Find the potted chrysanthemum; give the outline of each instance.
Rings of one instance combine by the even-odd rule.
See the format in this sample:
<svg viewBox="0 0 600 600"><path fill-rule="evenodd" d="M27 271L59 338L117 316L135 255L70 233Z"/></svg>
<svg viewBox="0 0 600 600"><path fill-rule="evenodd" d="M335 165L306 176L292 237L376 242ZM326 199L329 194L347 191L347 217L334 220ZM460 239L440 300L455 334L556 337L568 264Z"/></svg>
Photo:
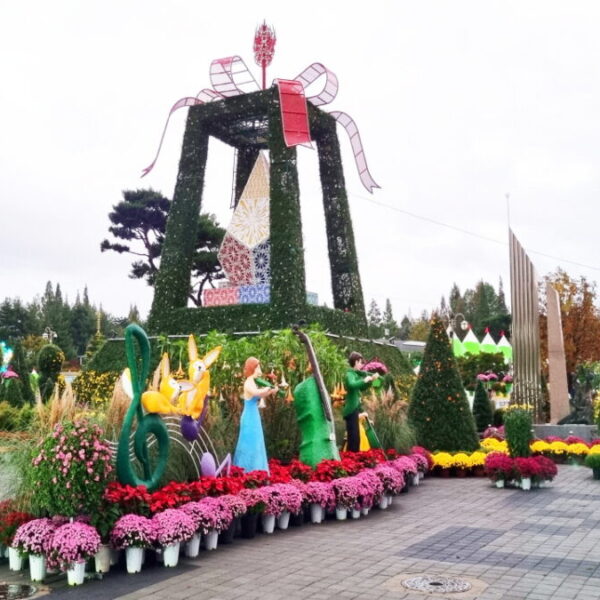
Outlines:
<svg viewBox="0 0 600 600"><path fill-rule="evenodd" d="M316 524L320 523L324 519L326 510L335 508L335 493L330 482L316 482L308 482L305 487L306 493L306 497L310 507L311 521Z"/></svg>
<svg viewBox="0 0 600 600"><path fill-rule="evenodd" d="M257 488L246 488L241 490L239 494L240 498L245 502L247 509L246 514L242 517L241 524L241 533L242 537L247 539L254 538L256 534L258 519L265 509L266 505L265 496L263 492L263 487Z"/></svg>
<svg viewBox="0 0 600 600"><path fill-rule="evenodd" d="M198 532L204 535L205 547L208 550L214 550L217 548L219 532L229 527L233 518L231 510L216 497L207 497L195 502L188 502L180 508L191 518L194 525L195 536Z"/></svg>
<svg viewBox="0 0 600 600"><path fill-rule="evenodd" d="M358 501L361 492L358 481L353 476L336 479L331 482L335 494L336 502L336 518L339 520L346 520L348 510L353 510L359 506Z"/></svg>
<svg viewBox="0 0 600 600"><path fill-rule="evenodd" d="M58 526L49 518L41 518L29 521L19 526L13 538L12 547L16 549L20 555L29 554L30 574L32 581L43 581L46 575L46 556L49 551L49 545L53 535Z"/></svg>
<svg viewBox="0 0 600 600"><path fill-rule="evenodd" d="M186 512L180 509L167 509L159 513L155 514L152 520L154 524L156 533L156 542L158 546L162 547L163 560L165 567L173 567L177 566L179 555L180 544L192 538L196 530L193 519Z"/></svg>
<svg viewBox="0 0 600 600"><path fill-rule="evenodd" d="M69 585L79 585L83 583L85 574L86 561L95 555L99 548L101 541L100 536L94 527L81 521L75 521L61 526L56 529L49 543L49 552L48 557L49 561L59 566L60 570L66 570Z"/></svg>
<svg viewBox="0 0 600 600"><path fill-rule="evenodd" d="M247 510L246 504L242 498L238 495L231 494L227 494L217 498L218 502L231 513L232 520L227 528L221 530L219 534L219 543L227 544L232 542L237 528L238 530L241 517L246 514Z"/></svg>
<svg viewBox="0 0 600 600"><path fill-rule="evenodd" d="M153 545L156 537L156 531L155 526L152 520L146 517L130 513L119 518L116 522L112 530L110 537L110 543L115 550L120 550L124 549L126 553L127 572L133 574L141 570L144 549L149 548Z"/></svg>

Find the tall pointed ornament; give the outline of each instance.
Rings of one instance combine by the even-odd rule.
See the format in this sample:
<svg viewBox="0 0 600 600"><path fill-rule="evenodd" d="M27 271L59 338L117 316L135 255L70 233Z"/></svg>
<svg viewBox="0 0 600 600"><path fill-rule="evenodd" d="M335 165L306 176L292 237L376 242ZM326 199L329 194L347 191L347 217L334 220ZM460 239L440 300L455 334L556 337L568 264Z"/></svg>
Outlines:
<svg viewBox="0 0 600 600"><path fill-rule="evenodd" d="M256 29L254 41L254 55L256 64L260 66L262 70L262 89L266 89L266 69L272 61L274 54L276 41L275 28L269 27L264 20L262 24Z"/></svg>

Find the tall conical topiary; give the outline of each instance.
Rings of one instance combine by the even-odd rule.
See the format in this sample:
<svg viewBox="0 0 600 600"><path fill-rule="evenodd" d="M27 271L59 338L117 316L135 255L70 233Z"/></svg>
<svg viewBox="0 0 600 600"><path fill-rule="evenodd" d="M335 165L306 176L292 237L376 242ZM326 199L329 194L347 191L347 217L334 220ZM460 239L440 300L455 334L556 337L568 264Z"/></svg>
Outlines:
<svg viewBox="0 0 600 600"><path fill-rule="evenodd" d="M493 414L492 405L487 392L482 381L478 381L475 392L473 404L473 416L475 420L477 431L482 432L493 423Z"/></svg>
<svg viewBox="0 0 600 600"><path fill-rule="evenodd" d="M449 339L442 322L436 318L432 323L419 375L412 394L408 412L409 418L417 434L418 443L430 450L459 451L473 451L480 447L474 421L452 351Z"/></svg>

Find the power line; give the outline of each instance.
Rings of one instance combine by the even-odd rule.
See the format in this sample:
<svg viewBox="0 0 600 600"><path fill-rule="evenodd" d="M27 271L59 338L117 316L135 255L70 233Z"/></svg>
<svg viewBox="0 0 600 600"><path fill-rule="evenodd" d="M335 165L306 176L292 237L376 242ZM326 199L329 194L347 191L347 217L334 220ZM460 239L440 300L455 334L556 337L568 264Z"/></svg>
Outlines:
<svg viewBox="0 0 600 600"><path fill-rule="evenodd" d="M350 193L349 195L372 203L379 206L404 214L413 218L434 224L438 226L453 230L466 235L504 246L508 246L508 243L492 238L428 217L417 214L398 207L387 204L383 202L356 194ZM552 255L537 250L527 249L528 253L534 254L576 266L596 271L600 271L600 267L589 265L575 261Z"/></svg>

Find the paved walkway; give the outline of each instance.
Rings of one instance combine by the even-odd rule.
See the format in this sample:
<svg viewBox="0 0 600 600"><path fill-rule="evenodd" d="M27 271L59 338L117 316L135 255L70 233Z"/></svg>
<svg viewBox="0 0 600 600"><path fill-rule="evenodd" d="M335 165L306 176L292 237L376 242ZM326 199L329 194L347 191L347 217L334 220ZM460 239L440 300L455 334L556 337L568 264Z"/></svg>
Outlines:
<svg viewBox="0 0 600 600"><path fill-rule="evenodd" d="M364 600L422 600L429 598L496 600L596 600L600 595L600 555L595 550L600 547L600 482L592 481L589 468L560 466L558 478L550 487L530 492L493 489L486 479L447 479L427 478L421 485L398 497L387 511L377 510L357 521L328 521L320 525L306 525L249 540L238 540L213 552L202 551L199 559L184 559L177 569L147 568L139 576L113 572L102 581L88 581L83 588L65 589L62 580L53 585L48 600L69 598L138 600L233 599L287 600L357 598ZM461 593L430 594L406 590L400 581L416 574L463 577L472 583L471 591ZM0 579L7 581L27 580L0 567Z"/></svg>

